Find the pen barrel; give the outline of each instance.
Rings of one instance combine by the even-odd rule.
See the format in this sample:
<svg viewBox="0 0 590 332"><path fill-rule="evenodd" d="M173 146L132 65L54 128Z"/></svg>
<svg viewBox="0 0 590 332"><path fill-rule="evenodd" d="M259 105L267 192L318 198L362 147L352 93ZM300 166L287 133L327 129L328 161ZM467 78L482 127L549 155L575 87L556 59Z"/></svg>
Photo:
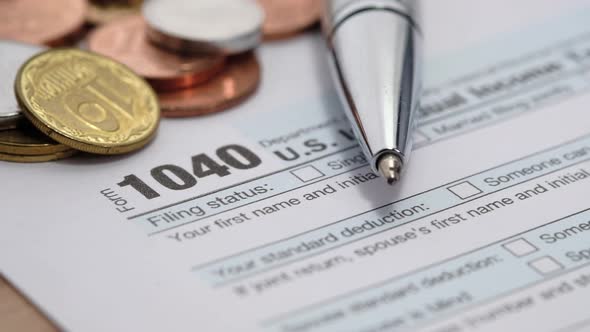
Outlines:
<svg viewBox="0 0 590 332"><path fill-rule="evenodd" d="M421 35L415 19L414 1L376 0L329 0L325 2L323 26L330 52L333 77L343 106L357 138L374 171L378 171L378 162L382 156L394 154L405 166L411 149L411 133L413 126L413 116L416 112L421 88Z"/></svg>

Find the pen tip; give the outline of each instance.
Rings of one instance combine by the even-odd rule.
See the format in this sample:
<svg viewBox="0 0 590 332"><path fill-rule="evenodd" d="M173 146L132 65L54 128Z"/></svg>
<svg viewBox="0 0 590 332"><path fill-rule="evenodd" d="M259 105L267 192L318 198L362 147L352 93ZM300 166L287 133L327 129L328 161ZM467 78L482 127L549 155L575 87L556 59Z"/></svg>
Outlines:
<svg viewBox="0 0 590 332"><path fill-rule="evenodd" d="M379 159L378 164L378 168L380 173L386 180L389 185L392 185L400 179L401 168L402 164L401 160L394 154L385 154Z"/></svg>

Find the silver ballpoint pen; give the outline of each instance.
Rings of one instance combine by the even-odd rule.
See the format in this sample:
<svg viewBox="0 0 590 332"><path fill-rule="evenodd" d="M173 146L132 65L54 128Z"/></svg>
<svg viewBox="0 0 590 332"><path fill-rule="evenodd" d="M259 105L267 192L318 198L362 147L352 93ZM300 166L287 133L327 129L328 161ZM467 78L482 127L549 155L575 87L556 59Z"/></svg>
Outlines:
<svg viewBox="0 0 590 332"><path fill-rule="evenodd" d="M406 165L411 148L412 119L418 105L421 83L421 37L417 20L417 6L414 0L324 0L322 26L330 52L334 79L340 93L340 98L360 144L374 171L382 175L390 185L399 180L402 169Z"/></svg>

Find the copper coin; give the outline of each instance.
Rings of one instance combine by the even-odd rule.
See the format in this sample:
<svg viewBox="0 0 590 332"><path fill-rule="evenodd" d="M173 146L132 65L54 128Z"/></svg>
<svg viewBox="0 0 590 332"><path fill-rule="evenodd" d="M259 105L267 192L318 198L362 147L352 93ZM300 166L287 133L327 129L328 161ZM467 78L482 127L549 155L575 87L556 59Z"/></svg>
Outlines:
<svg viewBox="0 0 590 332"><path fill-rule="evenodd" d="M166 91L189 87L205 82L220 72L223 68L224 58L219 55L197 56L185 56L160 49L150 43L147 39L145 22L141 16L135 15L122 18L100 27L89 36L89 49L93 51L112 58L128 66L141 76L145 77L157 91Z"/></svg>
<svg viewBox="0 0 590 332"><path fill-rule="evenodd" d="M88 3L84 0L53 0L49 1L27 0L2 0L0 3L0 39L9 39L36 44L44 44L52 46L60 45L72 35L77 33L82 28L85 18Z"/></svg>
<svg viewBox="0 0 590 332"><path fill-rule="evenodd" d="M258 0L258 3L264 8L266 16L263 26L263 32L265 39L278 39L288 37L309 27L319 21L321 10L321 1L317 0Z"/></svg>
<svg viewBox="0 0 590 332"><path fill-rule="evenodd" d="M221 111L239 103L252 94L256 89L260 80L260 67L255 55L251 52L250 52L228 58L225 68L220 74L205 84L182 90L175 92L163 93L159 94L160 105L162 110L162 115L168 117L181 117L201 115Z"/></svg>

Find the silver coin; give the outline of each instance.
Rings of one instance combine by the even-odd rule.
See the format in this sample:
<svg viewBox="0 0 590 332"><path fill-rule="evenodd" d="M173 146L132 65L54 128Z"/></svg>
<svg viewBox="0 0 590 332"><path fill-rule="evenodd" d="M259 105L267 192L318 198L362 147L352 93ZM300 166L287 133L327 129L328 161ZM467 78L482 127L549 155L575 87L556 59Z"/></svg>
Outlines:
<svg viewBox="0 0 590 332"><path fill-rule="evenodd" d="M204 53L219 52L230 55L243 52L255 48L261 41L264 12L258 3L253 0L148 0L143 4L142 11L148 26L148 36L151 41L162 47L175 51L194 53Z"/></svg>
<svg viewBox="0 0 590 332"><path fill-rule="evenodd" d="M30 58L34 55L46 49L41 46L33 45L7 40L0 40L0 129L16 128L16 124L23 116L17 102L14 91L14 83L16 75L20 67Z"/></svg>

